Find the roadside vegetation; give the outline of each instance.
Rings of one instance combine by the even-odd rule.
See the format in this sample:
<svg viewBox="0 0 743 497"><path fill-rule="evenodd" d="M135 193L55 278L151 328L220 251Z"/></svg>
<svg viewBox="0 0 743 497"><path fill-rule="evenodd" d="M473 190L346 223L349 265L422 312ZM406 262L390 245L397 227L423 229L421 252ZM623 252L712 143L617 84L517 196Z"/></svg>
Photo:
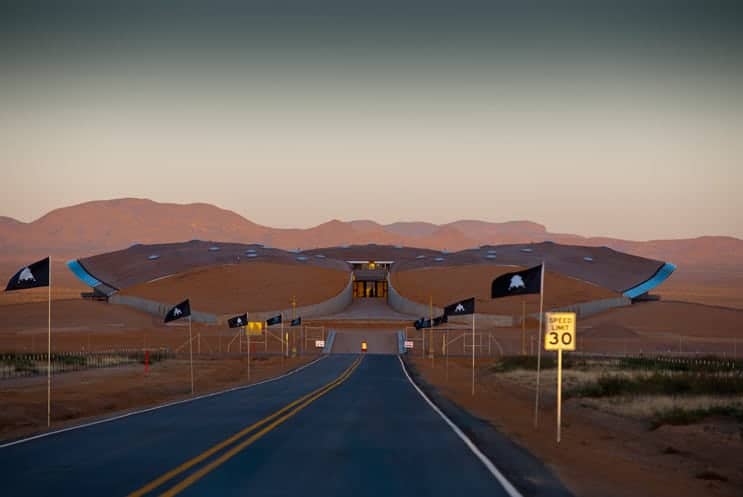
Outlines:
<svg viewBox="0 0 743 497"><path fill-rule="evenodd" d="M646 357L601 358L566 354L563 359L563 375L564 395L565 399L576 399L582 405L621 415L644 420L654 429L664 425L686 425L700 422L710 417L722 417L743 424L743 361L709 357L690 358ZM505 356L490 366L488 371L502 378L534 389L536 381L536 356ZM557 371L555 358L549 353L541 359L542 383L546 390L554 389Z"/></svg>

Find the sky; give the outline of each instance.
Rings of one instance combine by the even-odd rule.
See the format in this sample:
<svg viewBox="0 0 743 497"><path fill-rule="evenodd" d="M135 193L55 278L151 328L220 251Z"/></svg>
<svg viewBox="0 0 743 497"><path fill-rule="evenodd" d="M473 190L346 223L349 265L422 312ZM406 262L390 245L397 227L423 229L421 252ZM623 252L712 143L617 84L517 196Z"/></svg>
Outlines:
<svg viewBox="0 0 743 497"><path fill-rule="evenodd" d="M578 2L366 2L342 1L155 2L0 2L0 169L3 187L0 214L29 222L55 208L98 199L135 197L178 203L207 202L235 211L257 223L278 227L308 227L333 219L371 219L385 223L412 219L441 223L462 219L500 221L527 219L545 224L550 231L640 239L727 235L743 238L743 40L741 3L712 1Z"/></svg>

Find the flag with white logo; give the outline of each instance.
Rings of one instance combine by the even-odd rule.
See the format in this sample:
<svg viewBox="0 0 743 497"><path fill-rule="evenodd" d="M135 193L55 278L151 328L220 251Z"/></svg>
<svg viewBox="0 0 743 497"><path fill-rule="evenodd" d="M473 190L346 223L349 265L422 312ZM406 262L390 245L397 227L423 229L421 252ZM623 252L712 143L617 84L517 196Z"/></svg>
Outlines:
<svg viewBox="0 0 743 497"><path fill-rule="evenodd" d="M170 309L165 316L164 323L187 317L191 315L190 304L188 299Z"/></svg>
<svg viewBox="0 0 743 497"><path fill-rule="evenodd" d="M270 326L282 323L282 318L281 314L275 316L270 318L266 321L266 326Z"/></svg>
<svg viewBox="0 0 743 497"><path fill-rule="evenodd" d="M448 316L467 315L475 313L475 297L467 299L448 305L444 309L444 314Z"/></svg>
<svg viewBox="0 0 743 497"><path fill-rule="evenodd" d="M247 313L241 315L239 315L232 318L228 319L228 324L230 328L235 328L242 327L247 325Z"/></svg>
<svg viewBox="0 0 743 497"><path fill-rule="evenodd" d="M49 257L24 267L9 279L5 291L10 291L49 286L50 261Z"/></svg>
<svg viewBox="0 0 743 497"><path fill-rule="evenodd" d="M426 319L422 317L414 322L414 327L418 330L422 329L426 329L440 325L448 322L448 318L446 314L433 318L433 325L430 319Z"/></svg>
<svg viewBox="0 0 743 497"><path fill-rule="evenodd" d="M294 327L295 326L300 326L302 321L302 319L301 317L297 317L291 321L290 326Z"/></svg>
<svg viewBox="0 0 743 497"><path fill-rule="evenodd" d="M541 287L542 265L517 272L504 274L493 280L491 288L491 298L500 298L514 295L537 294L541 292Z"/></svg>

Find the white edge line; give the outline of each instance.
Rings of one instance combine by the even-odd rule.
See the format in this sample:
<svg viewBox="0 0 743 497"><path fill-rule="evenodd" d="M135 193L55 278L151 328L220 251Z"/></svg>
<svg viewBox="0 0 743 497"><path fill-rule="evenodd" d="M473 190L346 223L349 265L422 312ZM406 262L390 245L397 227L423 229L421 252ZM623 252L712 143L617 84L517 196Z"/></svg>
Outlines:
<svg viewBox="0 0 743 497"><path fill-rule="evenodd" d="M240 390L252 388L267 383L279 380L298 372L326 358L328 356L321 356L313 361L300 367L276 377L269 378L256 383L234 387L228 389L199 396L163 404L140 410L136 410L119 415L61 429L36 435L0 445L1 449L58 434L126 418L132 416L142 414L161 409L204 399Z"/></svg>
<svg viewBox="0 0 743 497"><path fill-rule="evenodd" d="M411 378L402 360L400 355L397 355L402 369L409 381L420 395L429 405L449 426L473 453L498 481L510 497L524 497L504 476L487 456L483 454L464 432L447 417L429 398L418 386Z"/></svg>

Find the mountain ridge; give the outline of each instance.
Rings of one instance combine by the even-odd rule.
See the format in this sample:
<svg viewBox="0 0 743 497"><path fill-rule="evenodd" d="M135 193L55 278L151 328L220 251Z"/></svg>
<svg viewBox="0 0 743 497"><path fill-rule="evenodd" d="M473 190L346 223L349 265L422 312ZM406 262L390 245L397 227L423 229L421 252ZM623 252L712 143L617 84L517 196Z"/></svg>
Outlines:
<svg viewBox="0 0 743 497"><path fill-rule="evenodd" d="M262 243L285 249L304 249L327 246L370 243L402 245L453 251L484 245L551 241L564 244L604 246L641 256L673 262L677 264L712 266L743 265L743 240L729 236L701 236L696 238L637 241L606 237L589 237L566 233L552 233L542 224L526 220L495 222L467 219L439 225L423 221L403 221L384 225L370 219L346 221L334 219L309 228L274 228L256 223L233 211L206 203L161 203L149 199L122 198L107 200L96 200L52 210L32 222L18 221L10 217L0 216L0 255L5 258L21 255L55 255L73 258L125 248L135 243L163 243L199 239L225 242Z"/></svg>

